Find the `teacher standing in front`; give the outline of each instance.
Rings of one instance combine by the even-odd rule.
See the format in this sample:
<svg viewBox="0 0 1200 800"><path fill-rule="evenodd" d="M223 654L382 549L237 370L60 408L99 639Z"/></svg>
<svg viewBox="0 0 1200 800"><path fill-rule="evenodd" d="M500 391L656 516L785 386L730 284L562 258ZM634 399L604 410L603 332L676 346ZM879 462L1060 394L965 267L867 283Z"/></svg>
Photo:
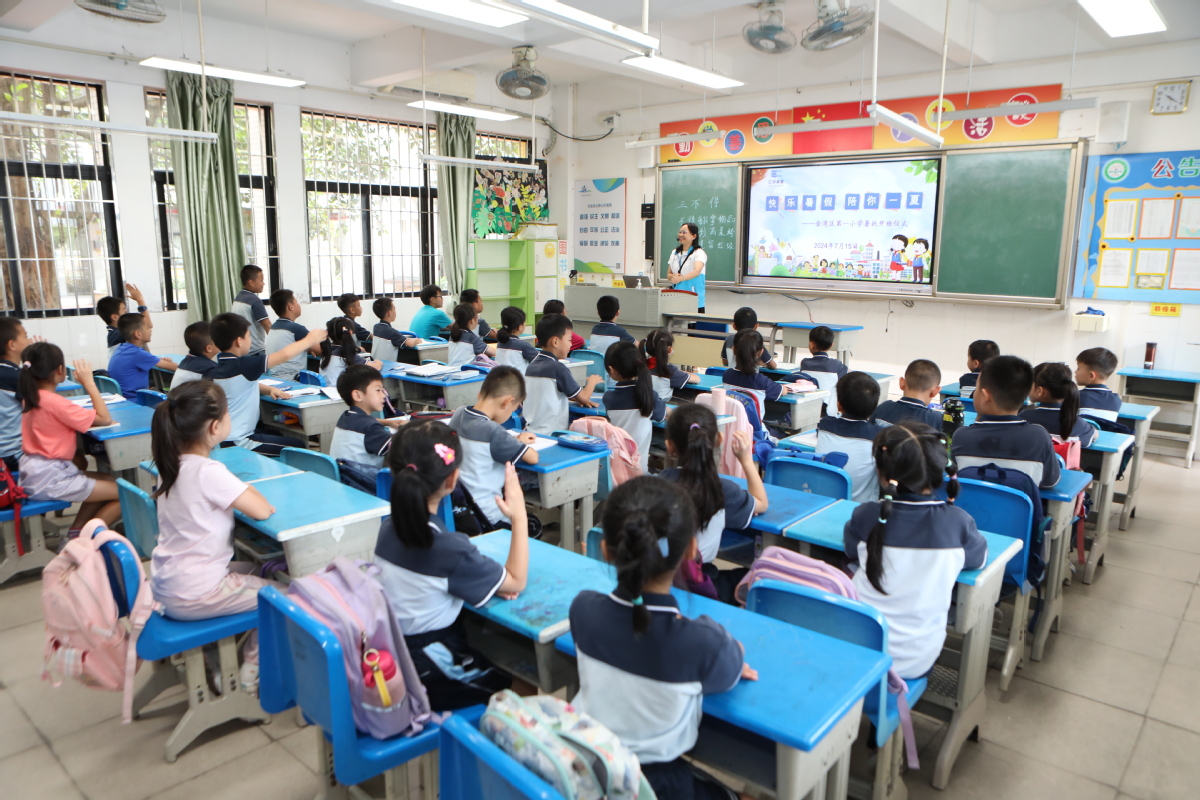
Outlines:
<svg viewBox="0 0 1200 800"><path fill-rule="evenodd" d="M668 262L667 280L677 289L696 292L699 312L705 312L706 297L705 270L707 255L701 246L698 226L693 223L683 223L677 235L678 246L673 250Z"/></svg>

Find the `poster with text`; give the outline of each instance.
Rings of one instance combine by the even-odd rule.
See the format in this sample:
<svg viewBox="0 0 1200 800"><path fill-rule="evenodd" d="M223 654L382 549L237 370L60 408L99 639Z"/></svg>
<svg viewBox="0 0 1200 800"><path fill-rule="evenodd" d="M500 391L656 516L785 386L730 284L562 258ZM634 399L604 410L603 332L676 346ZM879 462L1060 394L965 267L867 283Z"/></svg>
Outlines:
<svg viewBox="0 0 1200 800"><path fill-rule="evenodd" d="M574 215L573 219L574 269L579 272L623 273L625 268L626 221L625 216L626 187L624 178L575 181L574 187Z"/></svg>
<svg viewBox="0 0 1200 800"><path fill-rule="evenodd" d="M791 110L756 114L745 114L660 124L660 136L713 132L712 138L660 146L660 163L691 162L722 160L741 160L792 154L791 134L775 135L770 131L774 126L790 124L793 118Z"/></svg>

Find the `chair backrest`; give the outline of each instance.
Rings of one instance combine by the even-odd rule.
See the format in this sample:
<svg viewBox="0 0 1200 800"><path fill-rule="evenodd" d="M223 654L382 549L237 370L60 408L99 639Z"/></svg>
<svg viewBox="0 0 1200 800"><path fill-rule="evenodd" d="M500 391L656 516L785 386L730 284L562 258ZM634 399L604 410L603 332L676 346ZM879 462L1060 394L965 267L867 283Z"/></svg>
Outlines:
<svg viewBox="0 0 1200 800"><path fill-rule="evenodd" d="M328 382L323 376L316 372L309 370L299 370L296 375L297 382L308 385L312 385L322 387L328 386Z"/></svg>
<svg viewBox="0 0 1200 800"><path fill-rule="evenodd" d="M285 447L280 451L279 458L280 462L288 466L308 472L312 472L340 483L340 472L336 459L326 454L302 448Z"/></svg>
<svg viewBox="0 0 1200 800"><path fill-rule="evenodd" d="M94 378L98 391L102 394L109 394L122 395L122 390L118 382L114 379L108 376L95 375Z"/></svg>
<svg viewBox="0 0 1200 800"><path fill-rule="evenodd" d="M527 798L542 800L561 800L562 796L538 776L511 757L479 731L478 727L462 715L453 715L443 722L439 735L439 796L441 800L521 800Z"/></svg>
<svg viewBox="0 0 1200 800"><path fill-rule="evenodd" d="M373 358L379 360L398 361L398 348L394 343L387 339L377 336L372 339L372 347L371 351Z"/></svg>
<svg viewBox="0 0 1200 800"><path fill-rule="evenodd" d="M767 462L765 473L765 483L815 494L836 499L851 500L852 482L849 474L844 470L832 465L792 456L777 450Z"/></svg>
<svg viewBox="0 0 1200 800"><path fill-rule="evenodd" d="M964 412L975 412L974 400L970 397L965 396L961 396L960 400L962 403Z"/></svg>
<svg viewBox="0 0 1200 800"><path fill-rule="evenodd" d="M167 400L167 394L158 391L147 389L141 389L136 392L135 399L137 404L145 407L154 408L160 403Z"/></svg>
<svg viewBox="0 0 1200 800"><path fill-rule="evenodd" d="M105 557L109 581L121 617L127 617L136 602L141 578L137 554L122 543L114 540L102 544L101 550Z"/></svg>
<svg viewBox="0 0 1200 800"><path fill-rule="evenodd" d="M392 482L392 475L389 468L384 467L378 472L376 478L376 496L380 499L390 502L390 497ZM449 531L456 531L454 520L452 497L448 495L441 500L438 512Z"/></svg>
<svg viewBox="0 0 1200 800"><path fill-rule="evenodd" d="M746 607L750 611L768 616L826 635L880 652L887 651L887 627L885 619L879 611L863 602L806 586L770 579L764 579L755 583L749 590Z"/></svg>
<svg viewBox="0 0 1200 800"><path fill-rule="evenodd" d="M1033 503L1026 494L1014 488L972 479L961 478L959 493L954 504L971 514L978 529L1021 540L1024 548L1005 566L1005 581L1020 586L1024 584L1028 570L1028 556L1033 520Z"/></svg>
<svg viewBox="0 0 1200 800"><path fill-rule="evenodd" d="M604 360L605 356L604 352L593 349L581 348L570 353L570 358L576 360L593 362L586 367L586 373L588 376L595 375L599 375L603 380L608 378L604 365ZM602 338L614 338L616 341L615 337L599 337Z"/></svg>
<svg viewBox="0 0 1200 800"><path fill-rule="evenodd" d="M155 500L142 490L120 477L117 481L121 514L124 524L126 538L133 544L142 558L149 558L157 542L159 530Z"/></svg>

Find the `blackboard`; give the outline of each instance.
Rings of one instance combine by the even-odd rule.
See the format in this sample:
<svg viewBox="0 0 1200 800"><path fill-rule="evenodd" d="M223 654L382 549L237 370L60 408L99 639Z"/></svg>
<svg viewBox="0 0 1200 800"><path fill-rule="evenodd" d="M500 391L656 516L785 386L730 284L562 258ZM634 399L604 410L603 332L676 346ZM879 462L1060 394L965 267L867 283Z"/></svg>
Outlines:
<svg viewBox="0 0 1200 800"><path fill-rule="evenodd" d="M677 245L676 235L682 223L695 222L700 228L700 242L709 259L706 264L706 282L732 282L736 280L738 256L737 241L738 219L741 212L739 205L740 168L736 164L728 166L665 168L661 172L658 211L659 237L659 255L658 270L660 278L665 280L670 253Z"/></svg>
<svg viewBox="0 0 1200 800"><path fill-rule="evenodd" d="M943 169L944 194L940 209L935 257L935 294L955 294L991 297L1020 297L1050 300L1057 298L1068 197L1074 197L1073 149L1012 149L1000 152L947 154Z"/></svg>

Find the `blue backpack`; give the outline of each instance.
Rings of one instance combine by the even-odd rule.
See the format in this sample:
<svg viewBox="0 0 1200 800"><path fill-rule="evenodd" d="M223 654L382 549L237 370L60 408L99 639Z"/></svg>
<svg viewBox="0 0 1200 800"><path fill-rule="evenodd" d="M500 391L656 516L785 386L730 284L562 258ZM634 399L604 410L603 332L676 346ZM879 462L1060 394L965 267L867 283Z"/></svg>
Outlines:
<svg viewBox="0 0 1200 800"><path fill-rule="evenodd" d="M755 399L748 394L739 391L726 385L726 396L735 400L742 405L746 413L748 421L754 433L754 452L756 461L763 465L777 446L769 435L759 414Z"/></svg>

